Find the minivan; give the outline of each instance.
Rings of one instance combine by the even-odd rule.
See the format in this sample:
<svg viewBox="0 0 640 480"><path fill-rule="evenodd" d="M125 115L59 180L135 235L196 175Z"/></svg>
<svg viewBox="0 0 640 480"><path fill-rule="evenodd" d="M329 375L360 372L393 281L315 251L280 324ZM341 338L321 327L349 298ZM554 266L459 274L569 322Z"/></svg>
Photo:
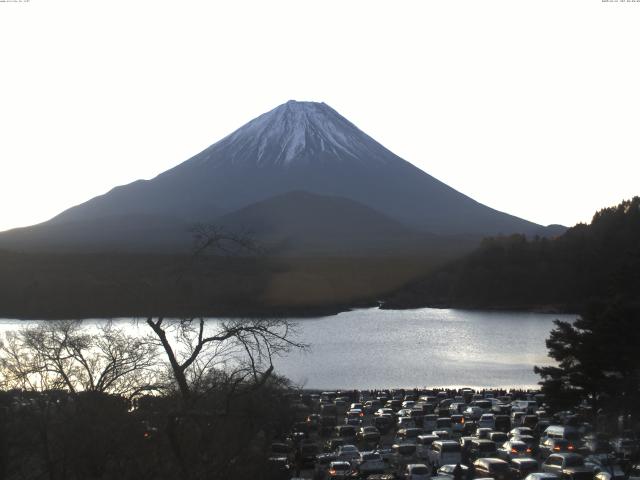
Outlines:
<svg viewBox="0 0 640 480"><path fill-rule="evenodd" d="M432 465L439 467L445 464L456 464L461 462L461 447L458 442L451 440L439 440L433 442L431 446L431 450L429 453L429 460Z"/></svg>

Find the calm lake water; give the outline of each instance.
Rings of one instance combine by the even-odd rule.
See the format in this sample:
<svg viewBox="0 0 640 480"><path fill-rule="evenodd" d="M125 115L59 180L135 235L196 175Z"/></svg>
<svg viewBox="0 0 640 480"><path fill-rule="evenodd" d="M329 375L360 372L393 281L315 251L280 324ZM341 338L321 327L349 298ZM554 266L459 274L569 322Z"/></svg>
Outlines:
<svg viewBox="0 0 640 480"><path fill-rule="evenodd" d="M311 346L310 352L293 353L275 362L277 371L302 386L321 389L356 388L361 389L436 386L503 387L535 387L539 378L533 373L533 365L549 365L552 361L547 355L545 341L549 334L554 319L575 320L575 315L544 314L519 312L496 312L427 308L402 311L363 309L326 317L298 320L299 340ZM12 330L36 322L7 319L0 319L0 331ZM118 325L131 325L136 328L130 320L118 319ZM101 320L85 320L88 326Z"/></svg>

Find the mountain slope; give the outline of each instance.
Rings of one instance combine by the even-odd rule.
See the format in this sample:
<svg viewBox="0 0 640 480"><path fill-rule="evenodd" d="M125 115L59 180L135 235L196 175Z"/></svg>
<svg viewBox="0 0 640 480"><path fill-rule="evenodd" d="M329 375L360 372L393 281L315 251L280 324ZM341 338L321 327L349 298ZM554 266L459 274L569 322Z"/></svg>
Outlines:
<svg viewBox="0 0 640 480"><path fill-rule="evenodd" d="M411 228L443 235L487 235L503 233L539 233L541 226L485 206L458 192L392 153L324 103L290 101L258 117L197 155L151 180L140 180L113 190L67 210L37 228L38 233L68 225L72 238L78 228L91 229L91 224L107 218L116 223L117 218L173 219L175 225L187 225L196 222L212 222L217 218L257 202L292 191L301 191L353 200ZM25 239L30 235L28 229L19 233ZM58 233L59 243L64 243L64 234ZM136 227L142 231L145 224L142 220ZM5 236L0 234L1 247Z"/></svg>
<svg viewBox="0 0 640 480"><path fill-rule="evenodd" d="M374 251L383 253L418 251L428 244L432 246L444 243L438 236L415 231L396 221L389 218L370 208L346 198L317 195L302 191L294 191L261 201L219 218L216 223L231 231L248 231L262 244L276 253L312 253L317 252L339 254L355 254L360 255Z"/></svg>

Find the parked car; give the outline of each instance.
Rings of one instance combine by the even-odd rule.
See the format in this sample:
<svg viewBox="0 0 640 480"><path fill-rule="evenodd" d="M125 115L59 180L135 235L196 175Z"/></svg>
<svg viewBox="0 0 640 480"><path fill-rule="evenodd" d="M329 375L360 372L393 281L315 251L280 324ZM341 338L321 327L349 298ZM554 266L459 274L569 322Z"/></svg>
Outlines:
<svg viewBox="0 0 640 480"><path fill-rule="evenodd" d="M549 425L542 434L543 438L556 438L569 440L575 444L580 441L580 433L577 428L573 426L555 425Z"/></svg>
<svg viewBox="0 0 640 480"><path fill-rule="evenodd" d="M377 400L369 400L364 403L363 407L363 411L367 414L372 414L378 410L380 408L382 408L382 403L381 401L376 399Z"/></svg>
<svg viewBox="0 0 640 480"><path fill-rule="evenodd" d="M434 414L427 414L423 416L422 423L422 428L427 432L432 432L432 431L437 429L437 416Z"/></svg>
<svg viewBox="0 0 640 480"><path fill-rule="evenodd" d="M439 436L430 434L428 435L420 435L416 438L417 452L417 458L423 460L427 460L429 457L429 452L431 448L433 442L439 440Z"/></svg>
<svg viewBox="0 0 640 480"><path fill-rule="evenodd" d="M531 457L532 453L532 449L528 447L526 443L516 440L511 440L506 442L501 446L497 450L498 457L504 460L509 461L516 458Z"/></svg>
<svg viewBox="0 0 640 480"><path fill-rule="evenodd" d="M512 428L511 423L511 418L507 415L494 415L495 425L494 429L506 433Z"/></svg>
<svg viewBox="0 0 640 480"><path fill-rule="evenodd" d="M469 462L470 450L473 441L478 439L476 437L468 436L463 436L459 438L459 442L461 447L461 452L462 462L466 464Z"/></svg>
<svg viewBox="0 0 640 480"><path fill-rule="evenodd" d="M357 434L357 427L352 425L339 425L335 427L335 432L336 436L345 439L355 441Z"/></svg>
<svg viewBox="0 0 640 480"><path fill-rule="evenodd" d="M506 433L505 432L497 431L493 431L488 434L488 439L495 442L497 446L498 445L502 445L504 442L508 441L508 437Z"/></svg>
<svg viewBox="0 0 640 480"><path fill-rule="evenodd" d="M528 427L516 427L511 430L508 434L510 438L514 437L529 436L533 436L533 432L534 433L532 429Z"/></svg>
<svg viewBox="0 0 640 480"><path fill-rule="evenodd" d="M394 418L390 415L382 415L373 418L373 425L378 429L381 434L387 434L391 429L394 425Z"/></svg>
<svg viewBox="0 0 640 480"><path fill-rule="evenodd" d="M334 453L326 453L317 455L314 470L314 478L322 478L326 477L329 473L330 464L335 461L338 461L338 456Z"/></svg>
<svg viewBox="0 0 640 480"><path fill-rule="evenodd" d="M330 463L329 472L329 477L335 479L345 479L351 476L352 468L350 463L346 461L334 461Z"/></svg>
<svg viewBox="0 0 640 480"><path fill-rule="evenodd" d="M378 473L383 473L385 469L385 464L383 459L380 453L376 452L362 452L359 459L356 462L356 468L357 472L361 475L368 475Z"/></svg>
<svg viewBox="0 0 640 480"><path fill-rule="evenodd" d="M449 417L441 417L437 419L436 424L436 428L433 430L444 431L448 431L450 435L452 432L452 425L451 418Z"/></svg>
<svg viewBox="0 0 640 480"><path fill-rule="evenodd" d="M437 469L437 474L440 476L446 476L452 478L454 477L454 472L457 466L459 470L461 478L467 478L469 467L463 464L446 464Z"/></svg>
<svg viewBox="0 0 640 480"><path fill-rule="evenodd" d="M540 472L535 472L537 473L532 473L527 476L524 480L558 480L561 478L556 474L552 473Z"/></svg>
<svg viewBox="0 0 640 480"><path fill-rule="evenodd" d="M397 422L397 426L399 429L404 428L414 428L416 427L414 419L410 417L398 417Z"/></svg>
<svg viewBox="0 0 640 480"><path fill-rule="evenodd" d="M424 464L407 464L404 473L404 478L407 480L429 480L431 474L431 470Z"/></svg>
<svg viewBox="0 0 640 480"><path fill-rule="evenodd" d="M450 417L450 422L452 433L459 434L463 433L465 429L465 417L460 414L455 414Z"/></svg>
<svg viewBox="0 0 640 480"><path fill-rule="evenodd" d="M489 440L485 439L476 439L471 442L469 449L469 459L472 461L480 458L491 457L497 457L497 448L495 443Z"/></svg>
<svg viewBox="0 0 640 480"><path fill-rule="evenodd" d="M346 440L343 438L331 438L325 442L324 450L329 453L334 452L341 446L346 444Z"/></svg>
<svg viewBox="0 0 640 480"><path fill-rule="evenodd" d="M417 439L424 431L420 428L408 428L404 429L399 429L395 439L395 443L417 443Z"/></svg>
<svg viewBox="0 0 640 480"><path fill-rule="evenodd" d="M346 445L339 446L336 452L337 455L340 460L347 461L349 462L357 459L360 455L358 448L354 445L348 444L344 444Z"/></svg>
<svg viewBox="0 0 640 480"><path fill-rule="evenodd" d="M417 445L409 443L405 443L401 444L396 444L392 445L393 455L392 453L391 463L398 467L412 463L416 460L417 456Z"/></svg>
<svg viewBox="0 0 640 480"><path fill-rule="evenodd" d="M495 418L494 414L488 413L481 415L477 422L478 427L483 428L489 428L492 430L496 429L495 428Z"/></svg>
<svg viewBox="0 0 640 480"><path fill-rule="evenodd" d="M388 408L384 407L386 408L379 408L374 414L375 416L388 415L394 416L396 414L395 413L392 408Z"/></svg>
<svg viewBox="0 0 640 480"><path fill-rule="evenodd" d="M553 473L558 475L562 478L573 480L592 480L594 472L592 468L585 466L584 458L580 455L575 453L554 453L549 456L541 466L542 472Z"/></svg>
<svg viewBox="0 0 640 480"><path fill-rule="evenodd" d="M523 435L521 436L515 436L510 438L510 440L515 441L521 441L525 443L532 451L533 456L538 454L538 452L539 446L537 441L533 436L527 435Z"/></svg>
<svg viewBox="0 0 640 480"><path fill-rule="evenodd" d="M385 463L391 463L393 458L394 453L392 448L378 448L375 452L381 455L382 458Z"/></svg>
<svg viewBox="0 0 640 480"><path fill-rule="evenodd" d="M539 467L538 463L535 459L527 457L521 458L515 458L510 461L510 465L511 477L515 480L522 480L530 474L538 471Z"/></svg>
<svg viewBox="0 0 640 480"><path fill-rule="evenodd" d="M539 443L539 452L542 459L546 459L551 453L572 452L574 449L574 447L568 440L559 438L548 438Z"/></svg>
<svg viewBox="0 0 640 480"><path fill-rule="evenodd" d="M479 419L484 412L483 411L480 407L474 406L468 406L463 412L466 418L470 419L475 421Z"/></svg>
<svg viewBox="0 0 640 480"><path fill-rule="evenodd" d="M432 443L430 452L429 453L429 463L437 467L447 464L456 464L461 462L461 448L459 443L452 440L437 440Z"/></svg>
<svg viewBox="0 0 640 480"><path fill-rule="evenodd" d="M479 458L473 462L476 477L492 478L495 480L508 480L511 478L511 474L508 463L503 460L495 458Z"/></svg>
<svg viewBox="0 0 640 480"><path fill-rule="evenodd" d="M377 444L380 440L380 431L374 426L366 426L360 428L357 433L357 439L362 442L367 443Z"/></svg>

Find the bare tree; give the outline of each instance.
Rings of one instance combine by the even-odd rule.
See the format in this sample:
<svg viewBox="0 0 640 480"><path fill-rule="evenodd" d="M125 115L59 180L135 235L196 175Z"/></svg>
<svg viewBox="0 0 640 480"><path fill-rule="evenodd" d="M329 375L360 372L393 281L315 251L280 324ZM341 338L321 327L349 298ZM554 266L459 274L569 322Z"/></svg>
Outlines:
<svg viewBox="0 0 640 480"><path fill-rule="evenodd" d="M155 334L157 344L164 350L170 369L183 401L187 405L198 395L216 388L218 381L223 378L225 383L242 384L251 384L255 389L263 384L274 371L273 359L294 349L303 349L307 346L295 339L296 331L293 323L283 319L239 319L208 323L202 318L197 319L169 320L162 318L148 317L146 322Z"/></svg>
<svg viewBox="0 0 640 480"><path fill-rule="evenodd" d="M109 323L99 327L97 333L91 334L77 321L55 321L5 334L5 340L0 347L0 363L4 376L5 387L32 391L65 390L73 394L83 391L98 392L119 395L130 399L142 393L156 390L161 387L158 368L159 364L157 348L143 337L130 335Z"/></svg>

